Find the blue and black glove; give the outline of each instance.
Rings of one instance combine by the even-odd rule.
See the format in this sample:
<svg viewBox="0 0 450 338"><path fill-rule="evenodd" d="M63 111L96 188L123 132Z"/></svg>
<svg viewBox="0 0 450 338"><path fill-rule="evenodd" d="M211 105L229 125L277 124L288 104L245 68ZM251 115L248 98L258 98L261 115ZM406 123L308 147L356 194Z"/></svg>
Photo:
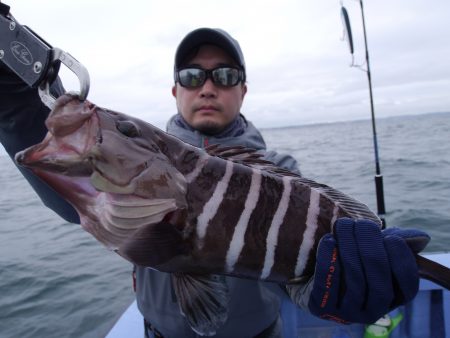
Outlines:
<svg viewBox="0 0 450 338"><path fill-rule="evenodd" d="M418 270L414 255L422 250L426 246L430 239L427 234L419 230L392 228L380 230L377 224L368 220L355 220L343 218L337 220L334 226L333 233L323 237L318 247L315 274L309 284L300 289L288 288L289 293L294 301L303 298L298 304L308 308L313 314L323 318L345 323L351 322L358 323L372 323L398 306L406 303L413 299L418 292L419 284Z"/></svg>

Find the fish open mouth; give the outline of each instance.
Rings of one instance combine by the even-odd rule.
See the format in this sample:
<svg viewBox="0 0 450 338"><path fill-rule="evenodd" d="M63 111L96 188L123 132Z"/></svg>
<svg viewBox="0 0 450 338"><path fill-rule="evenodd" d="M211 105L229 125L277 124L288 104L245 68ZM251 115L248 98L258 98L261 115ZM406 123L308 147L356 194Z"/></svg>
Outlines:
<svg viewBox="0 0 450 338"><path fill-rule="evenodd" d="M48 131L45 137L40 143L30 147L16 154L15 159L18 164L29 168L34 171L38 170L41 177L43 171L51 172L68 176L77 177L90 176L93 172L92 150L98 142L101 142L101 130L98 117L95 113L95 107L91 104L81 102L77 99L69 95L65 95L58 99L55 108L50 114L46 121Z"/></svg>
<svg viewBox="0 0 450 338"><path fill-rule="evenodd" d="M16 155L15 159L18 164L29 168L35 171L37 170L50 172L67 176L80 177L90 176L93 171L92 166L89 162L89 160L81 160L77 157L68 157L64 159L58 158L44 158L34 161L26 158L25 152L20 152Z"/></svg>
<svg viewBox="0 0 450 338"><path fill-rule="evenodd" d="M47 168L43 169L35 166L32 170L33 170L36 175L42 179L67 200L77 209L79 205L89 202L88 200L97 197L99 193L91 183L90 176L67 176L63 173L47 170Z"/></svg>
<svg viewBox="0 0 450 338"><path fill-rule="evenodd" d="M38 176L46 182L56 190L66 199L76 206L81 204L82 199L84 204L87 198L96 198L99 193L132 193L133 189L132 185L123 187L114 183L95 166L95 161L88 157L84 158L75 152L67 152L63 153L59 151L54 153L48 153L41 157L38 149L44 147L42 143L16 154L15 159L19 165L29 168Z"/></svg>

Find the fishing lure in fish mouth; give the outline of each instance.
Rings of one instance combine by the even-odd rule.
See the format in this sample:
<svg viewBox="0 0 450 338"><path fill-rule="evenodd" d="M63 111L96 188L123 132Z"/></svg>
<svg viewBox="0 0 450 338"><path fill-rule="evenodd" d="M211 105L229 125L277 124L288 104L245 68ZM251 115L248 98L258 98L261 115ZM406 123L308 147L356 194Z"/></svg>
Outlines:
<svg viewBox="0 0 450 338"><path fill-rule="evenodd" d="M368 219L381 226L380 219L363 204L328 186L306 179L264 160L257 151L241 147L227 147L211 146L204 150L192 146L141 120L100 107L71 95L64 95L58 98L46 124L49 132L42 142L17 154L16 161L21 165L28 167L75 207L80 217L81 225L98 240L133 263L170 273L181 311L195 331L203 335L212 335L227 319L228 289L226 280L217 275L224 275L289 284L309 279L314 273L317 246L321 238L332 231L333 225L337 218Z"/></svg>

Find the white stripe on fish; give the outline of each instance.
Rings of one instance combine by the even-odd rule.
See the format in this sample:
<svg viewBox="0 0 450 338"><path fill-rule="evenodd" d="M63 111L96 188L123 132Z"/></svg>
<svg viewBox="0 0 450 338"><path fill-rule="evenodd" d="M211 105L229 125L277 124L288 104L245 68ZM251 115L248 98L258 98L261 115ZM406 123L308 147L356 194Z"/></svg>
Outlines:
<svg viewBox="0 0 450 338"><path fill-rule="evenodd" d="M321 194L315 189L310 189L310 201L307 214L306 224L306 228L303 234L303 239L299 251L297 259L297 263L295 269L295 276L301 276L304 270L308 259L313 247L315 243L315 235L318 225L318 218L320 211L320 198Z"/></svg>
<svg viewBox="0 0 450 338"><path fill-rule="evenodd" d="M211 198L204 205L202 213L198 216L197 221L197 235L200 241L200 247L203 245L202 241L206 234L209 223L216 214L223 200L224 196L229 184L229 182L233 172L233 162L227 160L225 173L221 180L218 183Z"/></svg>
<svg viewBox="0 0 450 338"><path fill-rule="evenodd" d="M186 181L189 183L193 182L198 176L210 157L205 153L197 160L196 165L193 171L186 175L185 176Z"/></svg>
<svg viewBox="0 0 450 338"><path fill-rule="evenodd" d="M234 269L234 266L238 259L244 245L244 237L246 232L250 217L254 210L256 206L258 201L261 188L261 171L256 169L252 169L252 176L250 188L246 199L244 209L235 228L233 235L226 257L226 271L231 273Z"/></svg>
<svg viewBox="0 0 450 338"><path fill-rule="evenodd" d="M277 245L278 239L278 235L280 226L283 222L289 205L289 201L292 189L291 185L292 177L284 176L282 180L283 182L283 191L282 196L279 202L278 207L274 215L268 234L266 241L266 253L264 262L264 266L261 275L261 279L265 279L269 276L274 263L275 250Z"/></svg>
<svg viewBox="0 0 450 338"><path fill-rule="evenodd" d="M330 224L330 228L333 229L334 224L337 219L338 219L338 215L339 209L337 205L335 205L333 209L333 214Z"/></svg>

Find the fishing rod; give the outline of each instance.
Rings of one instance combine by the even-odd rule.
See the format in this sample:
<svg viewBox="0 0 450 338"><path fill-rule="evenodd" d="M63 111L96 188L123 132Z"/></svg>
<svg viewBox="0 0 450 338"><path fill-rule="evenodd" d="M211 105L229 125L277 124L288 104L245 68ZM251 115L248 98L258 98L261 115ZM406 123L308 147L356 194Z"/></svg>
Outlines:
<svg viewBox="0 0 450 338"><path fill-rule="evenodd" d="M384 217L385 213L384 193L383 184L383 177L381 173L379 156L375 116L373 98L373 94L371 76L368 47L363 4L362 0L359 0L361 10L362 22L364 36L366 69L359 65L355 65L354 60L354 51L353 40L349 17L346 9L341 0L341 16L344 28L344 31L348 41L350 52L352 56L352 62L351 66L357 67L366 72L368 80L371 114L371 115L375 161L375 168L376 172L374 177L375 181L377 204L377 212L383 223L384 228L386 226Z"/></svg>

